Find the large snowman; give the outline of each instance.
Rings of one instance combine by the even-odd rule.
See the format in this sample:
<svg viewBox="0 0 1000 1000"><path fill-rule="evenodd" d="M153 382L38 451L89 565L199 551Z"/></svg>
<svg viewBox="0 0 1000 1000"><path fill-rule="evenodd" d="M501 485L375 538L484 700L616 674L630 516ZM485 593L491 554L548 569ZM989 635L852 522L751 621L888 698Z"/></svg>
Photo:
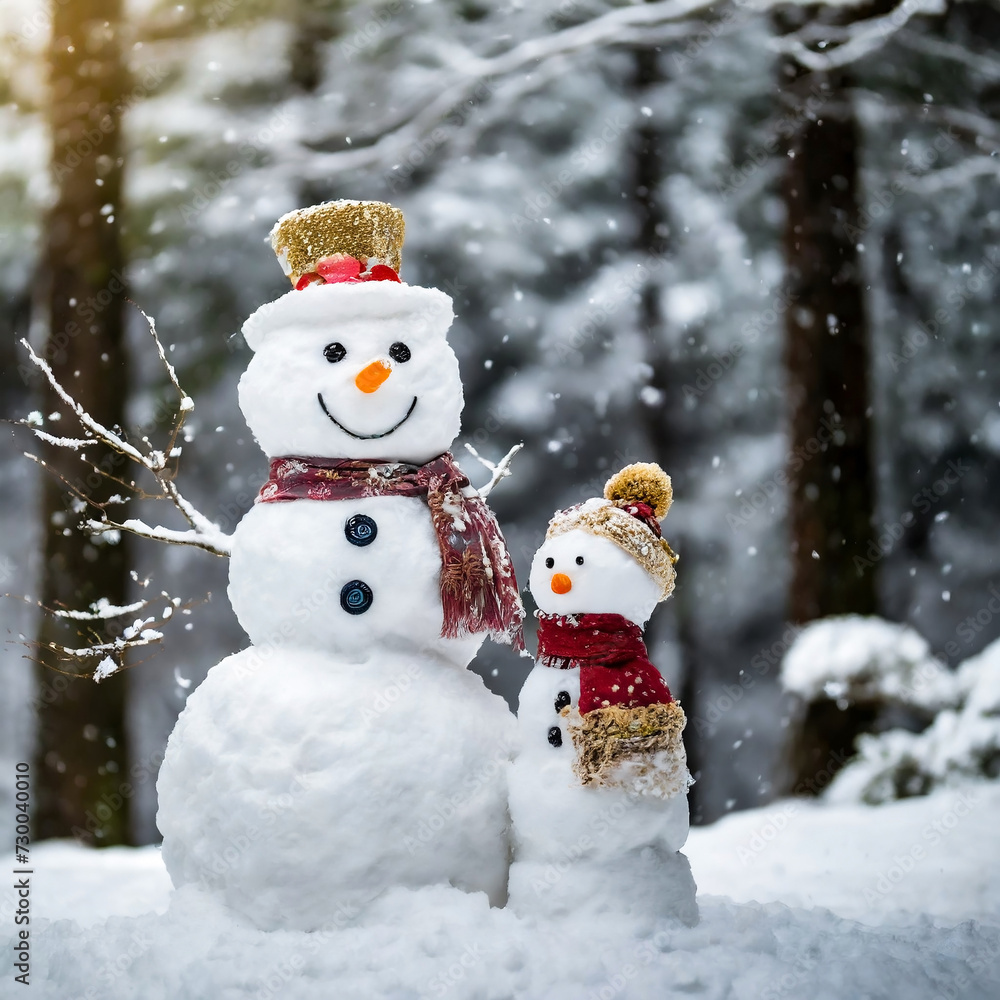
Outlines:
<svg viewBox="0 0 1000 1000"><path fill-rule="evenodd" d="M270 477L233 536L229 597L253 645L216 666L190 698L170 738L157 786L164 858L174 884L200 883L261 926L310 929L346 919L387 887L449 884L504 900L508 863L505 764L514 742L513 721L503 702L466 668L486 634L518 645L522 613L507 550L494 517L447 452L459 430L463 394L456 357L445 338L453 317L450 298L438 290L407 285L398 279L403 216L389 205L340 201L289 214L272 231L272 245L295 288L250 316L242 332L254 355L239 385L240 406L258 443L270 459Z"/></svg>
<svg viewBox="0 0 1000 1000"><path fill-rule="evenodd" d="M529 587L539 609L538 658L520 693L518 717L522 743L509 777L515 860L510 876L510 904L523 915L654 919L668 917L696 923L695 888L686 859L679 853L689 829L687 790L691 781L681 736L686 718L657 669L648 658L641 631L657 604L674 591L674 558L659 526L673 498L669 477L656 465L638 462L609 479L604 495L556 514L531 564Z"/></svg>

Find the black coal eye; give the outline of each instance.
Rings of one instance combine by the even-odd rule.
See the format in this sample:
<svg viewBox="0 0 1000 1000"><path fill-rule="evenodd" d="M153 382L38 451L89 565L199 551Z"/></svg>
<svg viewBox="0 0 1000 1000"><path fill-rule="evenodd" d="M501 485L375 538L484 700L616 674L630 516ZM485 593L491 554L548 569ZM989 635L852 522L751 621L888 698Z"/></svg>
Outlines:
<svg viewBox="0 0 1000 1000"><path fill-rule="evenodd" d="M329 363L336 363L344 359L347 353L344 345L338 342L327 344L324 350L324 355Z"/></svg>
<svg viewBox="0 0 1000 1000"><path fill-rule="evenodd" d="M559 691L554 701L555 710L559 712L571 703L571 699L568 691L562 690L564 691Z"/></svg>
<svg viewBox="0 0 1000 1000"><path fill-rule="evenodd" d="M554 560L551 556L545 559L545 567L551 569L554 565Z"/></svg>
<svg viewBox="0 0 1000 1000"><path fill-rule="evenodd" d="M346 613L353 615L359 615L365 613L371 606L373 602L373 592L367 584L359 580L354 580L344 585L341 592L340 599L341 606Z"/></svg>
<svg viewBox="0 0 1000 1000"><path fill-rule="evenodd" d="M350 517L345 525L345 534L347 539L351 544L361 547L369 545L375 540L378 530L376 522L371 517L361 514Z"/></svg>
<svg viewBox="0 0 1000 1000"><path fill-rule="evenodd" d="M390 347L389 352L390 357L396 362L401 364L410 360L411 356L411 351L403 342L396 342Z"/></svg>
<svg viewBox="0 0 1000 1000"><path fill-rule="evenodd" d="M583 565L585 560L583 556L577 556L575 561L577 565Z"/></svg>

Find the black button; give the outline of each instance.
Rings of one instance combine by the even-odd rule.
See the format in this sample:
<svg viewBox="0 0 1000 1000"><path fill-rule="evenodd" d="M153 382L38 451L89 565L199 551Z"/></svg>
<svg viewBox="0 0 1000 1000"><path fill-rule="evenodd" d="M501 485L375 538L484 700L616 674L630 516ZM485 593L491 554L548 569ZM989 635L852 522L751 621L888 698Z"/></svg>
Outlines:
<svg viewBox="0 0 1000 1000"><path fill-rule="evenodd" d="M554 747L560 747L562 744L562 734L560 728L557 726L553 726L548 731L547 738L549 743Z"/></svg>
<svg viewBox="0 0 1000 1000"><path fill-rule="evenodd" d="M353 515L345 524L345 535L351 544L361 547L371 544L376 538L378 531L377 524L371 517L361 514Z"/></svg>
<svg viewBox="0 0 1000 1000"><path fill-rule="evenodd" d="M554 703L556 712L559 712L565 707L569 705L571 701L569 693L564 690L559 692L558 693Z"/></svg>
<svg viewBox="0 0 1000 1000"><path fill-rule="evenodd" d="M371 606L373 602L373 592L367 584L359 580L354 580L344 585L341 591L340 602L344 611L352 615L359 615L365 613Z"/></svg>

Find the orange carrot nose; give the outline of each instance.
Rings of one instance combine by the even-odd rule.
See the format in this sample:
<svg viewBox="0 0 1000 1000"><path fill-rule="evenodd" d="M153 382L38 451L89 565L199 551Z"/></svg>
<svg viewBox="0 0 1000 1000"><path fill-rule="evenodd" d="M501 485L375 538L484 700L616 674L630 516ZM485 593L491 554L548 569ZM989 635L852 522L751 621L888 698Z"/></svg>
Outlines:
<svg viewBox="0 0 1000 1000"><path fill-rule="evenodd" d="M355 380L355 384L360 391L367 393L373 393L388 379L392 369L388 364L381 360L375 360L359 372Z"/></svg>
<svg viewBox="0 0 1000 1000"><path fill-rule="evenodd" d="M564 594L569 592L572 588L572 581L567 574L557 573L552 576L551 583L551 587L552 591L558 594Z"/></svg>

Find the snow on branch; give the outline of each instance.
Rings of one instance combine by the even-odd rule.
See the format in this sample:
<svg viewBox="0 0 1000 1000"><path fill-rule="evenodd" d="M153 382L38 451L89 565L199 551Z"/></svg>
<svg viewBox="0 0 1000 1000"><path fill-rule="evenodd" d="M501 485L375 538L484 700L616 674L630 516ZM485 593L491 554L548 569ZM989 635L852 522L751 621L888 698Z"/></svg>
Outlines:
<svg viewBox="0 0 1000 1000"><path fill-rule="evenodd" d="M896 42L912 50L937 57L956 61L988 79L1000 79L1000 61L991 58L972 51L965 46L908 30L904 30L897 33Z"/></svg>
<svg viewBox="0 0 1000 1000"><path fill-rule="evenodd" d="M57 655L59 659L75 665L78 669L67 670L53 667L57 672L74 677L88 677L99 682L126 667L125 658L130 651L158 644L163 638L163 629L177 614L190 615L191 603L183 604L181 599L162 591L156 596L143 599L124 606L112 605L105 597L93 603L85 610L46 607L41 602L23 598L43 612L80 629L76 646L52 640L26 644L35 651L46 650ZM134 571L132 575L142 588L149 587L149 578L139 581ZM151 614L143 614L155 607L161 609Z"/></svg>
<svg viewBox="0 0 1000 1000"><path fill-rule="evenodd" d="M36 354L25 339L20 340L32 363L41 371L56 394L76 417L84 432L83 438L53 434L42 429L41 415L35 414L16 422L26 427L40 440L51 446L75 453L89 472L98 474L101 481L114 483L126 496L117 493L107 500L97 500L60 474L38 456L25 452L26 456L59 477L80 502L82 511L88 506L100 510L100 518L87 518L80 527L92 535L105 537L112 532L125 532L168 543L198 547L221 557L230 555L231 539L217 524L200 512L182 495L175 482L176 461L180 454L177 442L187 416L194 408L193 401L181 387L175 370L167 358L151 317L142 311L162 365L179 398L178 407L165 449L156 449L147 436L142 435L140 448L128 441L121 429L109 429L92 417L59 382L48 363ZM130 499L169 501L189 525L185 531L150 525L139 519L115 520L108 513L109 507L126 503ZM99 445L104 446L128 461L157 485L157 492L148 491L126 475L115 475L105 466L88 459L85 448Z"/></svg>
<svg viewBox="0 0 1000 1000"><path fill-rule="evenodd" d="M964 187L973 180L982 177L992 177L1000 180L1000 160L991 156L976 156L965 159L955 165L915 177L908 174L901 174L897 177L903 186L920 194L931 195L945 190Z"/></svg>
<svg viewBox="0 0 1000 1000"><path fill-rule="evenodd" d="M492 91L495 81L529 69L534 71L550 60L598 48L624 44L654 45L694 34L705 27L700 17L709 15L713 0L660 0L656 2L616 8L590 20L540 37L528 39L496 55L485 57L449 43L449 51L440 75L426 91L418 95L394 118L373 127L372 133L376 140L367 146L328 153L307 149L300 150L301 162L295 166L308 176L329 178L330 174L391 165L402 151L428 134L458 105L474 96L484 85Z"/></svg>
<svg viewBox="0 0 1000 1000"><path fill-rule="evenodd" d="M482 457L471 444L465 443L466 450L478 461L491 472L491 478L484 486L478 489L479 496L485 500L500 481L511 475L510 467L512 458L525 447L523 443L515 444L500 461L495 464Z"/></svg>
<svg viewBox="0 0 1000 1000"><path fill-rule="evenodd" d="M831 27L825 38L817 39L817 25L809 24L797 32L771 39L770 45L773 50L793 58L804 68L816 72L824 72L843 67L879 49L914 17L923 14L940 14L942 9L941 0L905 0L886 15L860 20L846 26ZM809 48L807 43L816 41L837 42L836 46L821 52Z"/></svg>

